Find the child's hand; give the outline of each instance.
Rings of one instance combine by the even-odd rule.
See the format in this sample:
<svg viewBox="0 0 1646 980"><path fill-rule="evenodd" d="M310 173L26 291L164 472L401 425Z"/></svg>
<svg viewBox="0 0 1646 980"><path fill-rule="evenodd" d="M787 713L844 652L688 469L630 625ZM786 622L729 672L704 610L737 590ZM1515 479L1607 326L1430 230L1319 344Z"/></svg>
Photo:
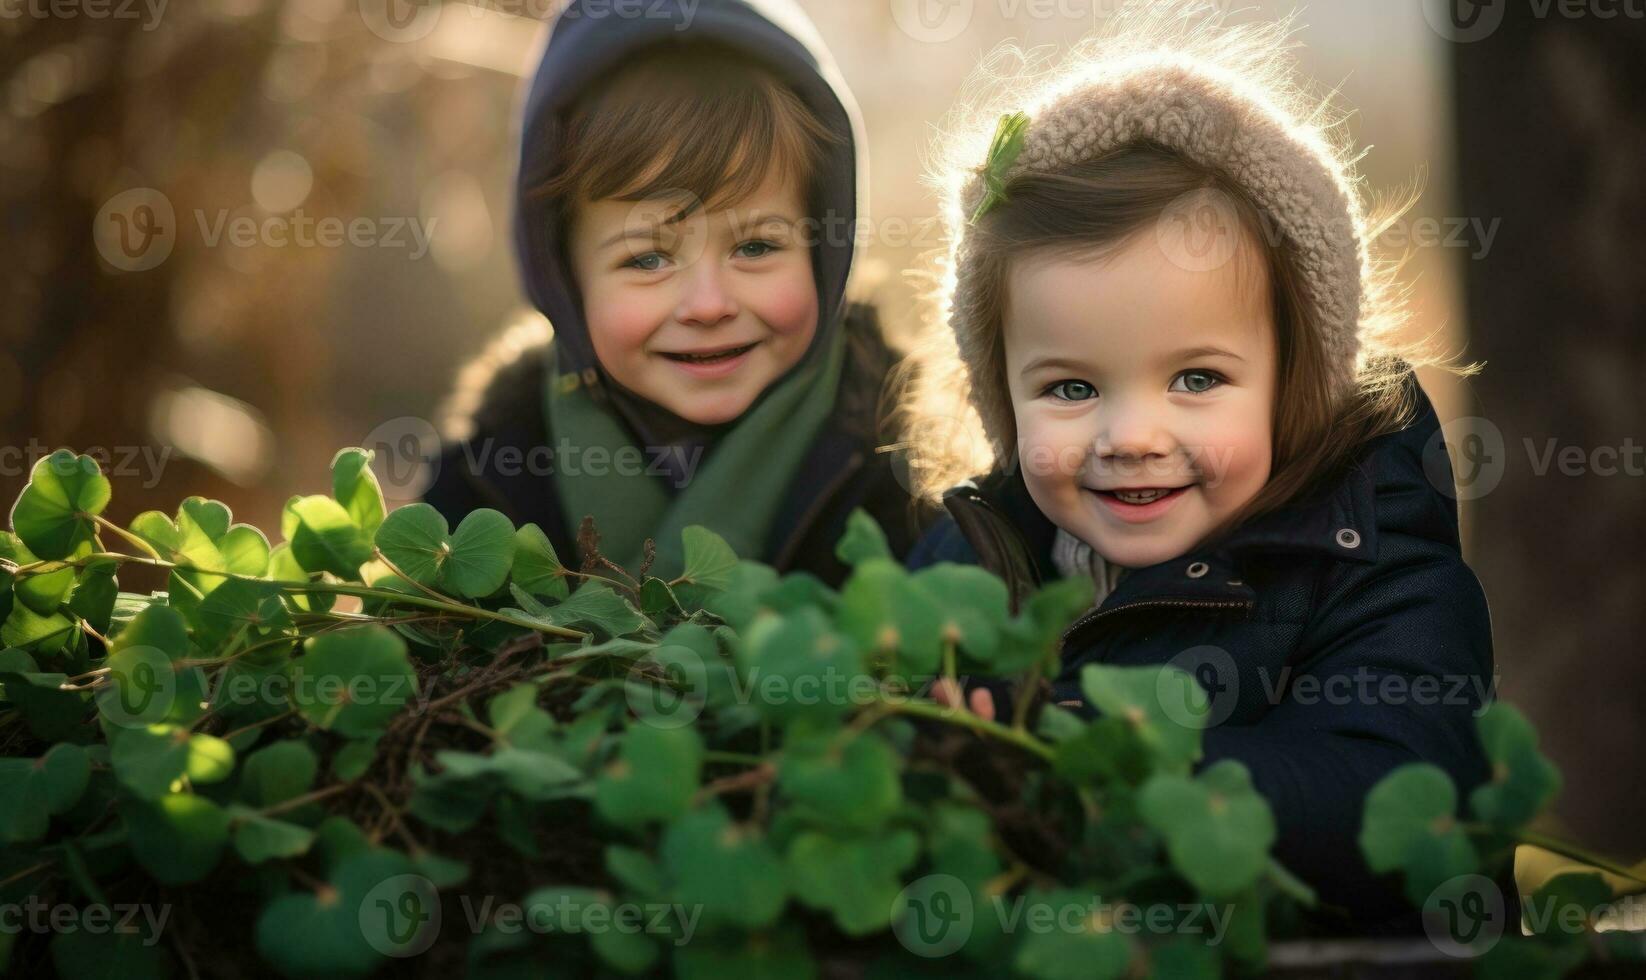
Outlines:
<svg viewBox="0 0 1646 980"><path fill-rule="evenodd" d="M945 677L937 680L933 689L934 701L946 707L962 707L964 700L959 685L955 680ZM992 693L988 688L979 687L970 692L970 710L983 719L992 721L995 717L995 707Z"/></svg>

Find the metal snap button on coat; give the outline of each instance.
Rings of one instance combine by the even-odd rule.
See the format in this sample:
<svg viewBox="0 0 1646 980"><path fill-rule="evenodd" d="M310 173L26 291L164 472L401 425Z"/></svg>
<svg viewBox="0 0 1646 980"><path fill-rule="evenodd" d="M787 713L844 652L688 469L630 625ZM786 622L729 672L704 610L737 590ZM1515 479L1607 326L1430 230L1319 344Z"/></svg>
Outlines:
<svg viewBox="0 0 1646 980"><path fill-rule="evenodd" d="M1197 561L1188 566L1187 575L1191 578L1200 578L1207 574L1209 570L1208 564L1202 561Z"/></svg>
<svg viewBox="0 0 1646 980"><path fill-rule="evenodd" d="M1361 540L1360 535L1355 530L1348 528L1338 530L1336 538L1337 543L1344 548L1351 549L1358 547Z"/></svg>

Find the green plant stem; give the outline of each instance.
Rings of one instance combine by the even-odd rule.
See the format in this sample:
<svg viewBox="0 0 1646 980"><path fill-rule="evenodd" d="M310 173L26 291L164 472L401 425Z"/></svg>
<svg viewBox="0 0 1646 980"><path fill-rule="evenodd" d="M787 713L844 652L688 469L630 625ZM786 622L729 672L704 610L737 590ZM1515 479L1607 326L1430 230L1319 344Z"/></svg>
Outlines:
<svg viewBox="0 0 1646 980"><path fill-rule="evenodd" d="M1639 873L1614 861L1562 840L1528 829L1521 829L1514 837L1518 843L1538 847L1632 881L1646 883ZM1469 832L1480 834L1498 833L1497 829L1481 824L1470 823L1463 828Z"/></svg>
<svg viewBox="0 0 1646 980"><path fill-rule="evenodd" d="M261 809L260 813L264 816L271 816L306 805L350 789L353 784L345 782L331 785L272 805Z"/></svg>
<svg viewBox="0 0 1646 980"><path fill-rule="evenodd" d="M1280 891L1307 907L1315 907L1319 902L1313 889L1272 857L1268 861L1266 875L1269 881Z"/></svg>
<svg viewBox="0 0 1646 980"><path fill-rule="evenodd" d="M48 860L23 869L5 878L0 880L0 888L23 879L34 873L50 868L55 862Z"/></svg>
<svg viewBox="0 0 1646 980"><path fill-rule="evenodd" d="M1021 680L1013 700L1012 730L1027 733L1027 716L1042 675L1041 668L1037 666L1026 673Z"/></svg>
<svg viewBox="0 0 1646 980"><path fill-rule="evenodd" d="M444 601L451 601L450 597L446 596L431 588L415 580L401 569L393 562L378 548L373 548L374 557L379 561L395 575L417 588L432 598Z"/></svg>
<svg viewBox="0 0 1646 980"><path fill-rule="evenodd" d="M989 736L1019 747L1048 762L1053 758L1053 751L1049 746L1025 732L1016 730L983 718L963 708L947 708L930 702L918 701L886 701L895 713L930 719L968 728L978 734Z"/></svg>
<svg viewBox="0 0 1646 980"><path fill-rule="evenodd" d="M473 618L489 619L522 628L581 642L587 634L569 628L554 626L515 617L500 612L454 602L434 599L389 590L338 583L293 583L277 582L284 592L327 592L364 598L381 599L395 603L433 609ZM252 578L253 581L268 581Z"/></svg>
<svg viewBox="0 0 1646 980"><path fill-rule="evenodd" d="M222 740L227 741L243 733L268 725L276 723L285 719L300 714L297 708L291 708L284 712L246 725L219 736Z"/></svg>
<svg viewBox="0 0 1646 980"><path fill-rule="evenodd" d="M11 570L20 575L32 575L47 574L66 568L82 568L91 563L98 561L113 561L171 568L178 567L160 557L147 558L116 552L101 551L92 553L73 559L41 560L18 566Z"/></svg>
<svg viewBox="0 0 1646 980"><path fill-rule="evenodd" d="M100 526L106 528L147 554L156 561L164 561L159 552L146 540L141 537L98 515L92 515L95 522Z"/></svg>
<svg viewBox="0 0 1646 980"><path fill-rule="evenodd" d="M341 583L311 582L282 582L229 572L208 571L204 573L231 579L275 585L285 592L306 593L319 592L375 599L447 612L466 617L494 620L518 627L578 641L585 639L587 634L577 630L538 623L491 610L447 600L407 594L396 591ZM110 522L102 522L147 550L155 557L147 558L111 552L95 553L65 564L78 566L95 559L113 560L175 570L201 571L160 558L146 543Z"/></svg>
<svg viewBox="0 0 1646 980"><path fill-rule="evenodd" d="M586 580L604 583L609 585L613 588L631 592L635 591L634 587L625 584L609 577L591 573L575 572L568 569L562 569L564 576L575 576Z"/></svg>
<svg viewBox="0 0 1646 980"><path fill-rule="evenodd" d="M752 754L727 751L709 750L704 752L704 760L708 762L716 762L757 766L769 761L761 756Z"/></svg>

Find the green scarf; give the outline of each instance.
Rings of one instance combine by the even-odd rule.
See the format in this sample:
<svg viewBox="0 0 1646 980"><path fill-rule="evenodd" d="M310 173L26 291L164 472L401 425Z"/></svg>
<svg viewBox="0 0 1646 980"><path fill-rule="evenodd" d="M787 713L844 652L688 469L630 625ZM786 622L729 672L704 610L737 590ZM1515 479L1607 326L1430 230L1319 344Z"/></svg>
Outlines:
<svg viewBox="0 0 1646 980"><path fill-rule="evenodd" d="M568 440L585 456L591 447L606 449L608 463L595 475L581 462L569 472L555 472L562 512L574 536L585 514L594 516L602 554L634 574L640 569L645 538L655 540L657 555L651 574L672 579L685 568L681 536L685 527L700 523L723 537L740 557L769 560L763 549L791 481L833 408L845 360L846 337L843 323L834 330L827 349L765 393L728 433L722 435L679 492L671 495L661 476L643 472L654 460L635 444L629 431L615 413L597 404L577 374L551 370L544 395L548 429L554 441ZM625 458L641 461L639 474L632 465L618 465Z"/></svg>

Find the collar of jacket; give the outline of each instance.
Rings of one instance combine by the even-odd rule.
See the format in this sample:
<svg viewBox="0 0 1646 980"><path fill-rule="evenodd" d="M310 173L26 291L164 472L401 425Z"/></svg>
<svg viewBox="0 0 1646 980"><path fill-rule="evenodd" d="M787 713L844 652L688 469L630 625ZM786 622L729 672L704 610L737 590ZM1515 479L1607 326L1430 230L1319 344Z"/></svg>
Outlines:
<svg viewBox="0 0 1646 980"><path fill-rule="evenodd" d="M794 559L797 548L826 502L871 460L876 445L889 439L879 410L883 384L900 354L886 343L876 308L856 302L848 307L842 328L848 333L848 364L833 414L815 439L810 453L790 485L793 489L774 524L768 547L770 562L783 571ZM447 423L469 434L460 453L473 452L478 460L492 459L500 446L527 450L553 444L541 407L541 391L547 375L543 346L552 341L546 331L537 342L498 356L504 362L468 380L467 400L476 406ZM563 520L555 481L541 477L528 467L464 466L461 473L479 498L508 515L515 524L537 523L566 561L576 555L574 532ZM598 386L601 382L595 369L589 370L571 382Z"/></svg>
<svg viewBox="0 0 1646 980"><path fill-rule="evenodd" d="M1243 580L1238 568L1249 558L1272 554L1324 557L1359 563L1375 563L1378 549L1375 484L1371 468L1363 457L1327 488L1240 527L1223 539L1166 562L1131 570L1098 608L1099 615L1123 606L1187 603L1198 606L1250 606L1256 594ZM966 482L944 493L944 503L984 565L1006 579L1015 606L1029 591L1057 577L1050 553L1058 528L1034 505L1018 468L976 483Z"/></svg>

